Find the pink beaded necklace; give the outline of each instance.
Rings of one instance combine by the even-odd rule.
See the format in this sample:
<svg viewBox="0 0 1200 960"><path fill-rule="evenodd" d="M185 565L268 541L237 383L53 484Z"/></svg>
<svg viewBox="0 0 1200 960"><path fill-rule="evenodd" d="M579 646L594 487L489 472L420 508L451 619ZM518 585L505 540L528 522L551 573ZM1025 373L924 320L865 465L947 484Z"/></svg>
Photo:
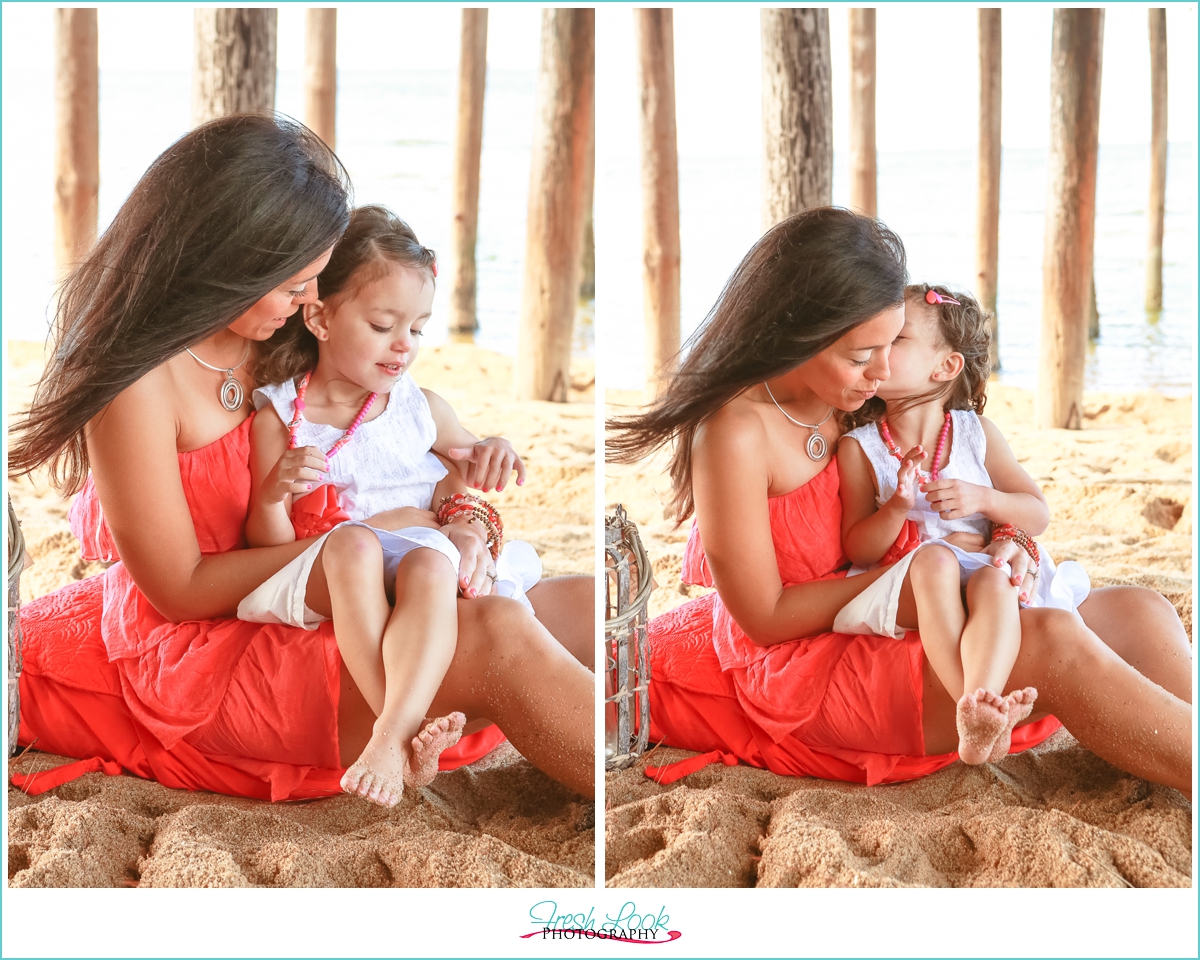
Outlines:
<svg viewBox="0 0 1200 960"><path fill-rule="evenodd" d="M939 477L939 466L951 426L952 416L950 411L946 411L943 425L941 429L933 459L933 466L931 472L927 477L918 470L918 475L923 478L921 482L935 482ZM887 425L886 419L881 419L879 423L880 432L885 444L892 456L899 460L903 461L903 454L894 442Z"/></svg>
<svg viewBox="0 0 1200 960"><path fill-rule="evenodd" d="M302 421L302 413L305 408L305 396L311 373L306 373L301 380L297 388L297 396L294 402L294 416L288 425L289 435L289 448L294 449L298 444L297 437L298 429ZM332 458L338 451L348 443L363 421L378 396L377 392L371 392L351 424L344 434L333 445L325 454L326 459Z"/></svg>

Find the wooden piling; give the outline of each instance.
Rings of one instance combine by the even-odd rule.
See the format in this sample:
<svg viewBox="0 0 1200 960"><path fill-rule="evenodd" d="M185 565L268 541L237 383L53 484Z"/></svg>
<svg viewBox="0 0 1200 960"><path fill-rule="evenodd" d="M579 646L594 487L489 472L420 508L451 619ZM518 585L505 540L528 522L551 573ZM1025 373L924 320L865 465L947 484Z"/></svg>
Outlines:
<svg viewBox="0 0 1200 960"><path fill-rule="evenodd" d="M269 113L274 109L277 35L277 10L272 8L195 8L194 15L193 125L198 125L214 118L235 113Z"/></svg>
<svg viewBox="0 0 1200 960"><path fill-rule="evenodd" d="M762 225L766 228L806 208L831 203L833 162L831 73L828 10L807 8L761 9L763 86L762 107L764 129Z"/></svg>
<svg viewBox="0 0 1200 960"><path fill-rule="evenodd" d="M850 78L849 119L850 206L872 217L877 216L877 174L875 112L876 90L876 10L872 8L852 8L848 10Z"/></svg>
<svg viewBox="0 0 1200 960"><path fill-rule="evenodd" d="M980 124L979 128L976 238L976 292L982 307L991 314L991 368L993 372L1000 370L997 303L1001 152L1001 10L993 8L978 10L980 78Z"/></svg>
<svg viewBox="0 0 1200 960"><path fill-rule="evenodd" d="M1145 310L1157 314L1162 308L1162 248L1164 225L1167 148L1167 46L1165 9L1158 8L1148 10L1151 63L1151 161L1148 212L1148 232L1146 268Z"/></svg>
<svg viewBox="0 0 1200 960"><path fill-rule="evenodd" d="M1093 269L1093 252L1104 13L1101 9L1061 8L1054 11L1051 74L1051 126L1048 162L1048 194L1045 219L1042 320L1038 389L1035 420L1038 427L1080 429L1082 416L1084 369L1087 339L1087 313Z"/></svg>
<svg viewBox="0 0 1200 960"><path fill-rule="evenodd" d="M80 262L94 244L97 233L99 176L98 63L97 9L60 8L55 10L56 75L55 80L56 119L55 164L55 263L58 274L61 278Z"/></svg>
<svg viewBox="0 0 1200 960"><path fill-rule="evenodd" d="M476 251L481 155L487 63L487 39L488 9L464 8L462 12L457 121L452 190L453 215L451 233L454 272L451 281L449 328L452 334L471 336L478 328L476 296L477 290Z"/></svg>
<svg viewBox="0 0 1200 960"><path fill-rule="evenodd" d="M526 243L517 359L514 378L516 398L566 402L568 388L572 332L577 301L583 229L583 195L594 101L595 11L590 8L543 9L540 58L528 204Z"/></svg>
<svg viewBox="0 0 1200 960"><path fill-rule="evenodd" d="M595 160L595 111L593 109L589 135L591 146L585 153L586 161L584 195L584 214L583 245L581 257L581 273L579 295L581 300L593 299L595 295L595 253L593 208L594 204Z"/></svg>
<svg viewBox="0 0 1200 960"><path fill-rule="evenodd" d="M304 123L325 142L331 150L336 150L337 50L337 10L330 8L309 8L306 12L304 87L305 108Z"/></svg>
<svg viewBox="0 0 1200 960"><path fill-rule="evenodd" d="M643 278L646 392L651 401L670 378L672 365L680 347L680 242L678 173L673 46L673 11L669 8L635 9L639 62L643 251Z"/></svg>

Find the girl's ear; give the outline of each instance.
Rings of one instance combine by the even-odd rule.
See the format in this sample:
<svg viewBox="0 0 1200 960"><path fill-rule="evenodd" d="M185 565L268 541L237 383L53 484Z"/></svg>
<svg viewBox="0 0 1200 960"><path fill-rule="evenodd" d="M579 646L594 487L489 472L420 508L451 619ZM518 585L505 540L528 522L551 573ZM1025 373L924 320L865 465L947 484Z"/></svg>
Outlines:
<svg viewBox="0 0 1200 960"><path fill-rule="evenodd" d="M949 382L955 379L963 371L965 360L961 353L951 352L944 357L933 372L932 376L934 380Z"/></svg>
<svg viewBox="0 0 1200 960"><path fill-rule="evenodd" d="M319 341L326 341L328 337L327 316L324 303L320 300L302 304L304 324Z"/></svg>

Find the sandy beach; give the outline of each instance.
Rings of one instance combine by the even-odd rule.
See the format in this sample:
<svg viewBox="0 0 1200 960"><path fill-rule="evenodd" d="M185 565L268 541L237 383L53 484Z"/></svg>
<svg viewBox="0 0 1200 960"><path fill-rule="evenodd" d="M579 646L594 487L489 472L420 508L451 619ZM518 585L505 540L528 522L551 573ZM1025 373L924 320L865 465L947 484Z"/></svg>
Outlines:
<svg viewBox="0 0 1200 960"><path fill-rule="evenodd" d="M1064 729L1033 749L993 765L971 767L958 763L918 782L875 787L784 777L748 767L709 766L666 787L644 776L645 757L632 767L606 776L606 885L614 887L679 886L1191 886L1191 806L1181 794L1122 773L1081 747ZM1041 543L1057 559L1084 563L1094 587L1132 583L1158 590L1172 602L1192 637L1192 400L1149 392L1087 395L1082 431L1034 429L1032 392L992 384L986 412L1004 432L1018 459L1047 495L1053 520ZM606 467L606 501L623 503L638 527L654 566L657 588L650 600L652 616L708 591L680 584L679 573L688 529L662 517L669 486L661 453L640 465ZM641 403L638 393L613 391L607 397L610 416ZM649 761L656 765L692 755L660 746Z"/></svg>
<svg viewBox="0 0 1200 960"><path fill-rule="evenodd" d="M402 802L390 811L350 796L280 805L170 788L134 777L91 773L35 798L9 786L9 882L11 886L214 886L591 887L594 874L594 807L538 771L506 743L474 765L439 775L428 788L407 791ZM417 382L440 393L475 434L504 434L523 455L530 475L525 485L491 497L503 513L507 536L528 540L540 553L546 576L592 572L594 564L593 361L575 360L568 404L511 401L512 359L465 344L452 343L424 350L413 371ZM23 603L101 569L101 564L83 564L67 524L67 506L41 477L14 481L8 485L33 563L21 577ZM8 411L27 405L44 359L40 343L8 342L5 371ZM50 769L67 759L32 751L9 763L9 773Z"/></svg>

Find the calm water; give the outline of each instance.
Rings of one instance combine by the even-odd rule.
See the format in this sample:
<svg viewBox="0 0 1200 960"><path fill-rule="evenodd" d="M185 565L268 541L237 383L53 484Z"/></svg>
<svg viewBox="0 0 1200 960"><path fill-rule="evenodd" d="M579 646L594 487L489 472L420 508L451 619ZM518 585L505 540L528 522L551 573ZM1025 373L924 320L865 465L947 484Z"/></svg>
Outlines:
<svg viewBox="0 0 1200 960"><path fill-rule="evenodd" d="M423 243L441 252L442 277L449 276L452 165L457 76L449 72L342 72L339 77L338 153L350 172L357 202L384 203L410 222ZM4 91L3 318L6 338L43 339L53 279L53 77L48 73L7 76ZM534 117L534 71L490 70L487 81L477 250L479 331L476 343L511 356L516 349L530 156ZM160 73L106 72L101 75L100 130L100 223L103 230L142 172L165 147L189 129L190 77L186 70ZM277 109L294 117L304 114L300 73L280 72L277 87ZM429 343L445 339L448 292L442 284L428 329ZM576 330L576 353L592 355L593 336L590 307L584 308Z"/></svg>
<svg viewBox="0 0 1200 960"><path fill-rule="evenodd" d="M1191 391L1194 374L1195 169L1191 144L1170 144L1164 248L1164 310L1158 318L1147 317L1142 306L1149 161L1147 146L1102 146L1098 174L1095 268L1101 336L1089 353L1085 380L1089 390L1157 389L1173 395ZM975 165L973 150L883 154L879 155L879 216L904 239L912 279L971 288L974 278ZM759 159L752 151L734 148L741 156L681 158L682 324L685 338L701 322L737 262L759 235ZM1045 150L1005 150L1002 165L998 307L1003 382L1029 388L1036 386L1046 181ZM603 323L619 333L602 339L601 351L609 386L638 387L642 381L640 192L636 153L607 156L597 188L598 245L606 254L597 267ZM848 203L846 157L835 156L834 203Z"/></svg>

